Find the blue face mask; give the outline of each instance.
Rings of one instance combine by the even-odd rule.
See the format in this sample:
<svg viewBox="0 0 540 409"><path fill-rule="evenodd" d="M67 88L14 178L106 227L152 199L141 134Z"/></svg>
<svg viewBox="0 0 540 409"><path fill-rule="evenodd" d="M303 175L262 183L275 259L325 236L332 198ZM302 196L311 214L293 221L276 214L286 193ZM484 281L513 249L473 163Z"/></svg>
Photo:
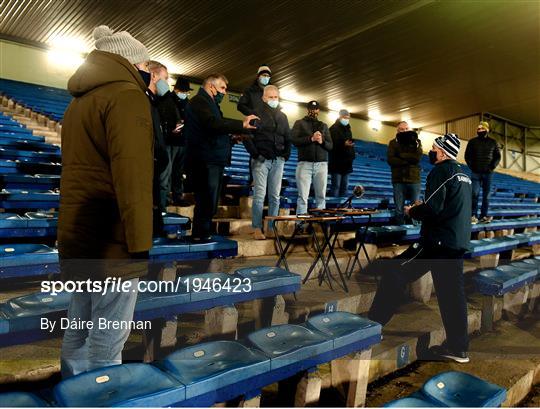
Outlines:
<svg viewBox="0 0 540 409"><path fill-rule="evenodd" d="M279 100L269 100L267 103L270 107L275 109L276 108L277 108L279 104Z"/></svg>
<svg viewBox="0 0 540 409"><path fill-rule="evenodd" d="M270 77L262 76L260 76L259 79L260 84L264 86L268 85L270 80Z"/></svg>
<svg viewBox="0 0 540 409"><path fill-rule="evenodd" d="M188 97L188 94L187 93L177 92L176 94L179 99L184 100Z"/></svg>
<svg viewBox="0 0 540 409"><path fill-rule="evenodd" d="M350 125L349 124L349 119L345 119L341 118L340 121L340 123L344 126Z"/></svg>
<svg viewBox="0 0 540 409"><path fill-rule="evenodd" d="M162 96L164 95L170 90L169 87L168 83L164 80L160 79L156 84L157 94L158 96Z"/></svg>

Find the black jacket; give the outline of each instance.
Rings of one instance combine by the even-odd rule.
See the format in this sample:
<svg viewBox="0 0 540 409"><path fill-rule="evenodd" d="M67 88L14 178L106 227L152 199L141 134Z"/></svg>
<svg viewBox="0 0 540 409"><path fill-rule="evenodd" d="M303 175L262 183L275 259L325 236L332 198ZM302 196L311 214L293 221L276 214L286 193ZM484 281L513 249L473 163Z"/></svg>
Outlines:
<svg viewBox="0 0 540 409"><path fill-rule="evenodd" d="M307 116L302 119L296 121L293 126L291 134L292 143L298 148L298 161L319 162L323 162L328 161L328 152L332 150L333 144L327 125L317 119ZM323 143L321 144L311 141L311 137L316 131L320 131L323 136Z"/></svg>
<svg viewBox="0 0 540 409"><path fill-rule="evenodd" d="M392 183L420 183L420 168L419 164L423 153L421 142L418 138L416 132L406 132L398 133L395 139L391 140L388 146L387 155L387 161L391 168L392 178Z"/></svg>
<svg viewBox="0 0 540 409"><path fill-rule="evenodd" d="M273 109L265 103L256 111L256 115L260 118L258 130L254 131L253 137L248 138L244 142L246 149L251 155L255 159L262 155L266 159L275 159L282 156L287 161L290 155L291 147L290 131L287 116L277 108Z"/></svg>
<svg viewBox="0 0 540 409"><path fill-rule="evenodd" d="M422 221L421 234L421 242L428 247L443 247L465 251L469 249L471 233L471 180L463 171L460 165L454 160L446 160L434 166L427 177L424 204L412 207L410 211L410 217Z"/></svg>
<svg viewBox="0 0 540 409"><path fill-rule="evenodd" d="M209 94L201 87L196 96L192 98L186 108L186 123L184 129L186 134L187 146L187 154L188 162L195 161L204 161L204 163L224 166L229 162L231 151L231 139L229 134L234 133L242 133L243 128L243 124L241 120L228 119L224 118L219 106Z"/></svg>
<svg viewBox="0 0 540 409"><path fill-rule="evenodd" d="M475 173L492 173L501 160L501 155L496 141L488 136L482 137L477 136L468 142L465 153L465 160L470 169Z"/></svg>
<svg viewBox="0 0 540 409"><path fill-rule="evenodd" d="M178 97L173 93L169 91L163 96L157 98L157 108L159 112L164 141L168 145L177 146L181 146L185 144L183 132L173 132L182 121L181 117L176 105L175 99L178 100Z"/></svg>
<svg viewBox="0 0 540 409"><path fill-rule="evenodd" d="M178 98L178 96L173 93L174 98L173 99L175 103L177 109L180 116L181 120L185 120L185 109L189 102L188 98L181 100L183 99Z"/></svg>
<svg viewBox="0 0 540 409"><path fill-rule="evenodd" d="M353 146L346 146L345 142L352 139L352 134L350 125L343 126L338 119L329 129L331 135L333 146L332 150L329 153L329 165L328 163L329 173L334 173L345 174L352 173L353 169L353 163L356 154Z"/></svg>
<svg viewBox="0 0 540 409"><path fill-rule="evenodd" d="M264 89L263 86L259 84L258 80L254 80L256 81L243 92L237 105L237 109L246 116L254 114L265 104L262 100L263 92Z"/></svg>

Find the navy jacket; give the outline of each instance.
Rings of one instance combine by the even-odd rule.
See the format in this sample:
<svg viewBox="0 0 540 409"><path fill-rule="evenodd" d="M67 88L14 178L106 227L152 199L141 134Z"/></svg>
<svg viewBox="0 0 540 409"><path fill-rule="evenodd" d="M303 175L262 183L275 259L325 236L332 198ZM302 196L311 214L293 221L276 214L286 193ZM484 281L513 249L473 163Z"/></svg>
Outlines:
<svg viewBox="0 0 540 409"><path fill-rule="evenodd" d="M424 204L412 207L410 211L410 217L422 221L421 234L421 240L424 245L431 247L444 247L457 250L468 250L471 236L471 180L455 160L446 160L434 166L427 177Z"/></svg>
<svg viewBox="0 0 540 409"><path fill-rule="evenodd" d="M237 134L243 132L243 122L240 120L228 119L224 118L219 106L209 94L201 87L196 96L191 99L185 110L186 117L184 131L186 135L187 143L187 153L189 161L199 160L209 164L225 166L230 161L231 147L231 141L230 134Z"/></svg>

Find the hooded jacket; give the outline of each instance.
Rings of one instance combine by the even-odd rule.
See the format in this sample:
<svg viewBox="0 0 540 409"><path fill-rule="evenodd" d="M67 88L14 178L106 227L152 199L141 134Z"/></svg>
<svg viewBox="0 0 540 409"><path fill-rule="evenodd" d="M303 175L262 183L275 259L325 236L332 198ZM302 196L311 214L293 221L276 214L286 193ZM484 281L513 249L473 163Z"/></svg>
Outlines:
<svg viewBox="0 0 540 409"><path fill-rule="evenodd" d="M419 164L423 153L421 142L414 131L398 133L395 139L391 140L388 146L387 155L387 161L391 168L392 180L393 183L406 183L413 184L420 183L420 168Z"/></svg>
<svg viewBox="0 0 540 409"><path fill-rule="evenodd" d="M472 172L482 174L493 172L499 163L501 159L500 151L495 140L487 136L483 137L477 136L468 142L465 153L465 160Z"/></svg>
<svg viewBox="0 0 540 409"><path fill-rule="evenodd" d="M354 146L346 146L346 141L353 139L350 125L343 126L338 119L329 129L333 143L333 147L329 154L329 162L328 167L329 173L347 174L353 172L353 162L356 155Z"/></svg>
<svg viewBox="0 0 540 409"><path fill-rule="evenodd" d="M224 118L219 106L202 86L196 96L192 98L186 108L186 124L184 128L187 140L187 159L190 164L194 161L202 161L208 164L224 166L230 161L231 149L231 139L229 134L243 133L243 122L240 120L228 119Z"/></svg>
<svg viewBox="0 0 540 409"><path fill-rule="evenodd" d="M247 116L254 114L259 111L264 104L262 99L264 88L259 82L257 78L252 85L247 88L242 94L237 105L237 109L243 114Z"/></svg>
<svg viewBox="0 0 540 409"><path fill-rule="evenodd" d="M291 134L292 143L298 148L298 161L317 162L324 162L328 161L328 152L332 150L333 146L332 140L327 125L315 118L305 116L304 118L296 121L293 126ZM311 141L311 136L317 131L321 132L323 139L323 143L321 144Z"/></svg>
<svg viewBox="0 0 540 409"><path fill-rule="evenodd" d="M414 219L422 221L421 234L421 241L426 246L435 248L444 247L456 250L468 251L470 245L471 229L470 217L472 205L471 194L471 180L463 171L460 165L454 160L446 160L435 165L427 176L425 195L425 203L411 208L410 215Z"/></svg>
<svg viewBox="0 0 540 409"><path fill-rule="evenodd" d="M152 189L153 167L153 135L149 101L145 94L146 86L137 70L125 59L118 55L101 51L93 51L69 80L68 89L74 98L65 112L62 130L62 156L61 193L58 227L58 247L61 261L84 259L130 259L134 253L148 252L152 245ZM71 279L101 279L105 276L136 277L146 274L146 270L123 268L113 271L71 268L62 270L64 277Z"/></svg>
<svg viewBox="0 0 540 409"><path fill-rule="evenodd" d="M291 148L290 131L287 116L277 108L273 109L265 103L260 109L255 112L260 119L258 128L253 133L253 137L247 138L244 142L247 151L256 159L261 156L268 160L272 160L282 156L285 160L289 159Z"/></svg>

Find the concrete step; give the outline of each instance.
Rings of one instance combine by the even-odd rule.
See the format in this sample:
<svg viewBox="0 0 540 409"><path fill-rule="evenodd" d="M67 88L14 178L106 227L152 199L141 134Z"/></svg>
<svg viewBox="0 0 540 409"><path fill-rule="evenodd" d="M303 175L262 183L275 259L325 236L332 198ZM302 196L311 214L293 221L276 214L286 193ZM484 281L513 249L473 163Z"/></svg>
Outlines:
<svg viewBox="0 0 540 409"><path fill-rule="evenodd" d="M424 362L400 376L394 377L383 384L379 384L368 393L367 402L367 407L380 407L389 401L405 397L418 390L430 378L439 373L452 370L466 372L507 389L507 398L502 407L516 407L528 394L534 385L540 383L540 322L532 317L517 324L502 320L496 327L494 332L485 333L471 339L470 348L471 363L467 364L436 362ZM381 346L387 342L386 337Z"/></svg>

